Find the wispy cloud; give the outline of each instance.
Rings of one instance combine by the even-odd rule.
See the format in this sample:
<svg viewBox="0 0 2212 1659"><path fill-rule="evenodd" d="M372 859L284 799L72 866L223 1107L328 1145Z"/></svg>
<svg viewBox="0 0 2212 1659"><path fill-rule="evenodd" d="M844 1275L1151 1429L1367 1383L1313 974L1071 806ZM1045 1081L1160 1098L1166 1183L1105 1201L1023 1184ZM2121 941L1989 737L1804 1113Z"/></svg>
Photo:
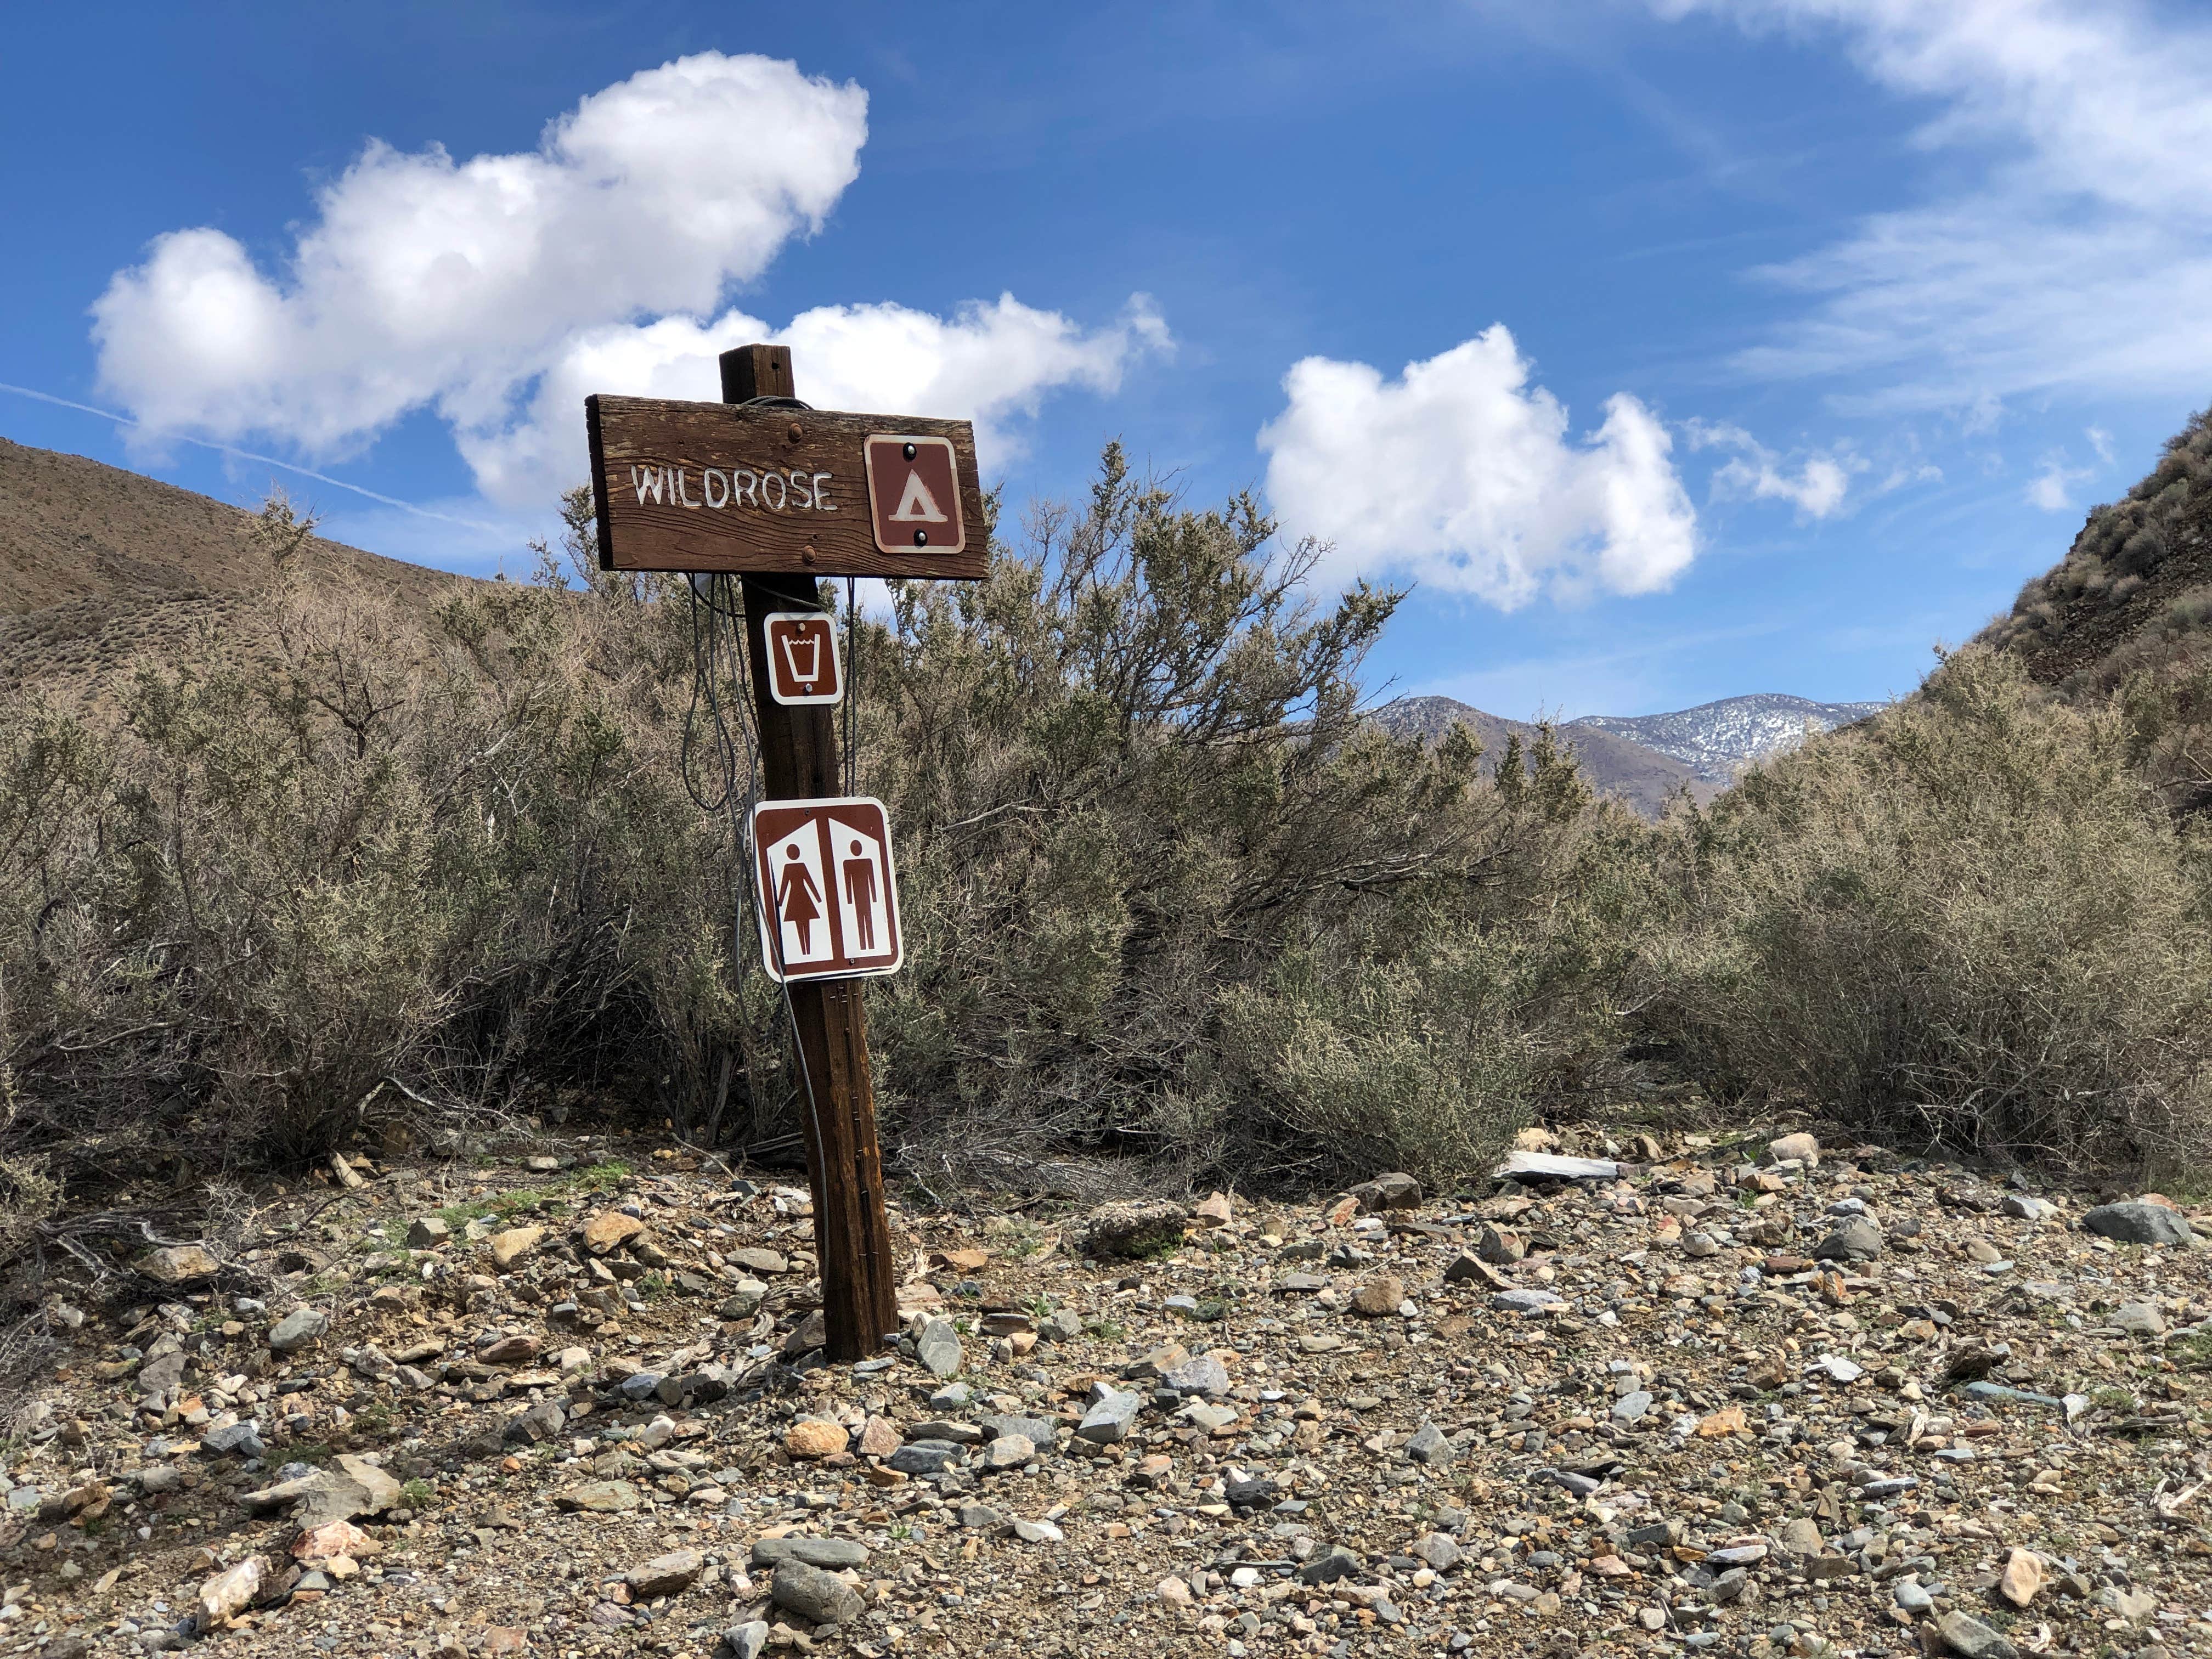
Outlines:
<svg viewBox="0 0 2212 1659"><path fill-rule="evenodd" d="M1838 243L1765 270L1771 281L1808 296L1810 310L1740 359L1757 376L1853 376L1860 384L1838 401L1857 410L1969 407L1993 414L1996 399L2056 392L2199 396L2212 371L2212 335L2199 321L2212 307L2212 27L2130 0L1650 0L1662 15L1717 15L1751 30L1839 41L1876 83L1937 108L1916 138L1973 182L1868 218Z"/></svg>

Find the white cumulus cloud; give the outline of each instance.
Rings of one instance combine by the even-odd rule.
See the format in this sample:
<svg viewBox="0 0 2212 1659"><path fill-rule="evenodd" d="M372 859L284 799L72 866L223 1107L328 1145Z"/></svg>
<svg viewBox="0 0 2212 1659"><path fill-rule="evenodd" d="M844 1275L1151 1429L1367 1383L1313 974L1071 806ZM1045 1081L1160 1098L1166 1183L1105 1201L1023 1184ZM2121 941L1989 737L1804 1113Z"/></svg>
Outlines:
<svg viewBox="0 0 2212 1659"><path fill-rule="evenodd" d="M1311 356L1294 365L1284 380L1287 407L1261 432L1270 502L1288 532L1334 544L1328 574L1340 578L1385 568L1513 610L1547 588L1565 597L1600 590L1631 595L1663 589L1694 558L1696 514L1670 459L1671 436L1644 404L1625 393L1609 398L1601 426L1577 440L1571 432L1568 411L1547 389L1529 384L1531 368L1503 324L1387 380L1370 365Z"/></svg>
<svg viewBox="0 0 2212 1659"><path fill-rule="evenodd" d="M709 52L673 61L594 93L547 125L535 150L457 160L438 145L411 155L376 142L316 195L315 211L280 264L265 269L231 235L203 227L157 236L141 264L116 274L92 309L100 388L137 419L137 441L273 437L313 458L353 452L410 411L430 409L449 423L485 495L507 506L535 505L583 474L582 395L593 391L710 398L718 394L714 355L729 345L771 337L792 343L811 403L977 419L1003 451L1006 425L1062 384L1111 391L1131 354L1166 346L1164 325L1141 298L1114 325L1094 331L1005 296L944 318L889 304L816 308L778 331L723 304L730 287L757 276L791 239L817 232L858 173L868 105L862 88L806 76L790 62Z"/></svg>
<svg viewBox="0 0 2212 1659"><path fill-rule="evenodd" d="M889 303L819 307L801 313L781 330L734 308L708 320L678 315L642 325L611 324L579 332L563 342L515 417L496 427L460 433L459 445L487 496L512 505L541 501L581 477L585 465L582 399L592 392L710 400L719 395L716 356L735 345L763 341L791 346L799 392L814 406L973 419L986 465L1019 451L1015 417L1034 416L1045 392L1070 385L1111 394L1133 358L1172 347L1164 323L1146 296L1133 295L1118 323L1087 331L1059 313L1032 308L1004 294L995 303L971 302L949 319Z"/></svg>
<svg viewBox="0 0 2212 1659"><path fill-rule="evenodd" d="M1868 407L1993 407L1996 398L2060 392L2196 396L2212 373L2212 334L2198 325L2212 302L2212 31L2202 9L2100 0L1650 0L1662 16L1715 14L1747 28L1839 42L1875 84L1938 109L1915 135L1923 149L1945 155L1947 185L1927 199L1869 216L1840 241L1766 273L1810 299L1809 312L1743 360L1759 374L1864 374L1875 386L1856 401Z"/></svg>
<svg viewBox="0 0 2212 1659"><path fill-rule="evenodd" d="M1721 447L1736 452L1714 472L1711 486L1713 499L1777 500L1791 503L1805 519L1823 520L1839 511L1844 501L1852 474L1867 471L1870 464L1847 451L1811 453L1797 465L1794 476L1782 459L1738 425L1692 421L1686 424L1692 448Z"/></svg>

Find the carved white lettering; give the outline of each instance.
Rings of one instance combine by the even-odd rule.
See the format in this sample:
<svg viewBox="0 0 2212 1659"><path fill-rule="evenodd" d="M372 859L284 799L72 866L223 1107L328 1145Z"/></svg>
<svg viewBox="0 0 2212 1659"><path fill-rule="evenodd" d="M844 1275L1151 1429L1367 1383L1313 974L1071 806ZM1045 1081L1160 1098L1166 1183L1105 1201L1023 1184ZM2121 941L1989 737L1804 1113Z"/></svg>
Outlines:
<svg viewBox="0 0 2212 1659"><path fill-rule="evenodd" d="M663 498L663 477L659 469L650 467L641 469L634 465L631 470L633 485L635 490L639 505L642 506L649 499L658 504Z"/></svg>
<svg viewBox="0 0 2212 1659"><path fill-rule="evenodd" d="M788 474L793 507L811 511L815 505L807 473L793 471Z"/></svg>
<svg viewBox="0 0 2212 1659"><path fill-rule="evenodd" d="M706 504L709 508L720 509L727 506L729 496L728 479L721 471L709 468L702 470L702 492ZM721 488L720 497L717 499L716 486L719 483Z"/></svg>
<svg viewBox="0 0 2212 1659"><path fill-rule="evenodd" d="M775 471L761 475L760 491L762 504L771 510L781 512L787 505L787 494L784 476ZM775 486L775 499L771 501L769 498L770 484Z"/></svg>
<svg viewBox="0 0 2212 1659"><path fill-rule="evenodd" d="M826 487L833 477L826 471L812 474L812 493L817 511L834 512L837 509L830 503Z"/></svg>
<svg viewBox="0 0 2212 1659"><path fill-rule="evenodd" d="M695 510L701 507L702 502L692 501L688 495L688 488L685 479L685 469L680 466L676 471L676 499L678 504L686 508Z"/></svg>
<svg viewBox="0 0 2212 1659"><path fill-rule="evenodd" d="M732 505L755 504L755 493L757 483L757 476L751 470L739 468L732 470Z"/></svg>

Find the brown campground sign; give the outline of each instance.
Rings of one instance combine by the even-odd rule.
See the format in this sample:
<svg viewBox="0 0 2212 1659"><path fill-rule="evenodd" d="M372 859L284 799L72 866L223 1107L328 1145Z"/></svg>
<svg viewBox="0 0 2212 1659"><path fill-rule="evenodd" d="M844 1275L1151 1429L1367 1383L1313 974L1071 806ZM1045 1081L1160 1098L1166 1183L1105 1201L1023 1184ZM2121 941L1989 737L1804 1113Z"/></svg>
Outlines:
<svg viewBox="0 0 2212 1659"><path fill-rule="evenodd" d="M603 568L981 580L987 566L982 497L970 422L837 413L762 404L699 403L597 395L586 404Z"/></svg>

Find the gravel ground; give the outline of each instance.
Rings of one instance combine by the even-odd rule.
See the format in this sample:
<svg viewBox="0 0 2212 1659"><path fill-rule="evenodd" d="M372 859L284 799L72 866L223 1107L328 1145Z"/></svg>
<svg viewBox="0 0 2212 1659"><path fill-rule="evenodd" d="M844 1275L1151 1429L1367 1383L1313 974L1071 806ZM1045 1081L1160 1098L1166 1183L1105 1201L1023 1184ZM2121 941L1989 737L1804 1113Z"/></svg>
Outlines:
<svg viewBox="0 0 2212 1659"><path fill-rule="evenodd" d="M0 1652L70 1656L174 1649L316 1655L904 1653L1905 1655L2212 1653L2212 1539L2202 1370L2212 1354L2205 1255L2182 1212L2154 1195L2116 1205L1966 1170L1762 1134L1526 1147L1597 1158L1435 1200L1390 1176L1324 1203L1112 1206L1092 1216L894 1214L909 1325L898 1347L850 1369L820 1364L806 1194L671 1154L580 1141L487 1169L356 1162L264 1213L258 1249L155 1251L133 1275L58 1288L51 1315L65 1349L6 1453L0 1496Z"/></svg>

